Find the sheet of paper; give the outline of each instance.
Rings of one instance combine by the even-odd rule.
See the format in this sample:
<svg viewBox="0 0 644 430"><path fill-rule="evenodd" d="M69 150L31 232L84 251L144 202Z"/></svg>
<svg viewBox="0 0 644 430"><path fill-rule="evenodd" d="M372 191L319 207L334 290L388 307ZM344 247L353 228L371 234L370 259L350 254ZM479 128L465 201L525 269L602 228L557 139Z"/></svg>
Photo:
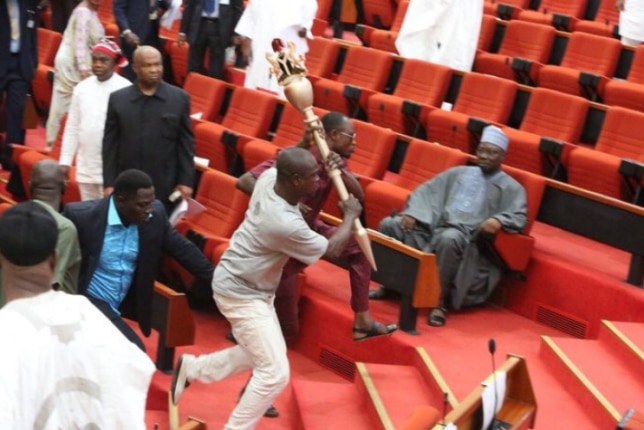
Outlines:
<svg viewBox="0 0 644 430"><path fill-rule="evenodd" d="M205 208L202 204L192 198L187 200L183 199L179 202L169 217L169 221L171 225L175 225L182 217L188 219L192 218L205 210Z"/></svg>
<svg viewBox="0 0 644 430"><path fill-rule="evenodd" d="M208 167L209 165L209 159L201 157L195 156L193 158L194 163L201 166Z"/></svg>
<svg viewBox="0 0 644 430"><path fill-rule="evenodd" d="M482 430L487 430L490 424L495 417L496 413L501 409L504 401L506 389L506 372L495 371L494 374L487 378L483 383L485 386L482 395L483 421ZM493 378L496 379L494 382Z"/></svg>

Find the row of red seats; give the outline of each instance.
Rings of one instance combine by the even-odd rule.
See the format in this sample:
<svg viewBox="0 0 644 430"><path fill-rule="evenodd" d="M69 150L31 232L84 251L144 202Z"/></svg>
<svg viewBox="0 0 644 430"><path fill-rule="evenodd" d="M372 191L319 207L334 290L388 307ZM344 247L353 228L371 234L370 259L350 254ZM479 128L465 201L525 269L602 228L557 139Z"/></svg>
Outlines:
<svg viewBox="0 0 644 430"><path fill-rule="evenodd" d="M572 94L584 96L594 101L602 101L612 105L618 105L634 109L644 110L644 87L634 86L630 84L644 85L644 48L639 47L634 50L633 60L629 67L626 83L618 79L611 79L615 74L623 47L618 40L581 32L566 33L567 45L560 64L547 64L556 36L555 31L552 27L520 21L510 21L505 24L505 33L497 53L478 51L472 70L515 80L524 84L541 86Z"/></svg>
<svg viewBox="0 0 644 430"><path fill-rule="evenodd" d="M633 190L629 190L627 179L619 172L623 158L644 162L644 145L639 138L644 130L644 114L617 107L608 109L595 149L586 148L578 145L589 108L589 102L582 98L546 89L538 88L532 90L520 127L516 129L506 126L518 88L516 82L470 72L464 76L453 111L430 109L422 123L427 131L427 139L472 154L483 123L494 123L503 126L511 141L505 163L526 171L548 177L567 169L569 184L627 201L633 200ZM288 105L284 107L272 142L268 141L268 133L278 102L274 97L263 92L234 87L227 111L220 124L206 122L195 125L197 155L210 159L211 167L230 172L233 157L241 155L247 169L264 157L274 154L278 147L290 145L298 141L304 128L301 115ZM380 180L385 176L397 139L396 133L388 128L356 120L356 129L361 141L370 145L358 145L350 165L358 175ZM225 86L223 82L191 73L186 83L186 91L200 93L192 105L199 106L199 97L206 93L206 89ZM387 95L381 94L378 108L382 118L390 118L402 109L403 100L395 107L387 111ZM258 114L240 113L252 105ZM327 110L327 106L318 106L320 116ZM440 71L442 66L428 65ZM203 113L213 108L203 107ZM427 63L421 63L419 67L427 67ZM635 187L642 185L640 180Z"/></svg>
<svg viewBox="0 0 644 430"><path fill-rule="evenodd" d="M487 0L484 4L484 12L505 19L518 19L536 23L546 24L565 31L579 31L611 37L617 36L616 26L619 22L619 13L616 8L614 0L541 0L537 10L530 10L531 0Z"/></svg>
<svg viewBox="0 0 644 430"><path fill-rule="evenodd" d="M557 1L552 4L544 0L537 11L529 10L530 0L492 0L484 2L484 13L479 40L479 49L487 50L493 40L497 22L496 17L506 20L514 18L520 18L522 22L529 22L546 25L552 29L557 28L561 30L582 32L611 37L616 36L616 26L619 20L619 14L615 7L614 0L601 0L594 15L594 19L580 19L588 15L586 1L569 3ZM365 23L356 25L355 33L365 45L397 54L395 42L404 19L410 0L400 0L395 8L391 0L379 0L381 14L390 25L383 28L376 25L373 20L368 20L369 14L365 14ZM573 16L572 20L558 19L553 23L554 12L564 16ZM528 40L531 36L529 32L525 36Z"/></svg>

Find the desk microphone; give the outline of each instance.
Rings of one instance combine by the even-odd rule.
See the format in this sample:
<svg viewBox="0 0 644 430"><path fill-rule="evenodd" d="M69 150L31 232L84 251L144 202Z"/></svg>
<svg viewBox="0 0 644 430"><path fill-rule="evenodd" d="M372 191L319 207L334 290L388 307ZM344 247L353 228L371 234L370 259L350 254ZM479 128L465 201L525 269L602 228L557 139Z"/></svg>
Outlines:
<svg viewBox="0 0 644 430"><path fill-rule="evenodd" d="M497 389L496 378L495 369L496 371L495 358L496 344L494 338L490 338L488 344L488 349L491 356L492 368L492 379L494 394L494 402L493 417L487 430L494 430L496 421L496 412L498 402L497 395Z"/></svg>
<svg viewBox="0 0 644 430"><path fill-rule="evenodd" d="M444 392L443 404L443 408L442 415L441 425L443 428L447 425L445 421L446 414L447 410L448 400L448 392Z"/></svg>

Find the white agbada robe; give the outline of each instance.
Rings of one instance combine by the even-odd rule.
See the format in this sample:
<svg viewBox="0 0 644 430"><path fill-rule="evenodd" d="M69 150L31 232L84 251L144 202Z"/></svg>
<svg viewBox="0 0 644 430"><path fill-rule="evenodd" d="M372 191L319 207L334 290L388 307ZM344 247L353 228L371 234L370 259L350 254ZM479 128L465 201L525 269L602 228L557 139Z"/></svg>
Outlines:
<svg viewBox="0 0 644 430"><path fill-rule="evenodd" d="M644 42L644 0L625 0L624 10L620 13L619 26L619 35L636 41Z"/></svg>
<svg viewBox="0 0 644 430"><path fill-rule="evenodd" d="M118 429L145 429L145 407L148 388L155 368L149 357L121 334L103 314L83 296L50 291L34 297L10 301L0 311L0 343L2 350L0 357L0 429L32 429L51 430L85 428Z"/></svg>
<svg viewBox="0 0 644 430"><path fill-rule="evenodd" d="M252 58L246 70L244 86L248 88L262 88L276 93L283 98L283 90L278 84L276 78L270 72L270 65L266 58L265 53L273 52L271 43L274 38L283 39L285 46L288 41L294 42L298 53L304 55L308 50L308 45L306 39L299 36L298 31L303 27L307 29L307 38L312 38L311 28L317 9L317 0L281 0L277 2L270 0L251 0L246 7L235 29L236 33L251 39Z"/></svg>
<svg viewBox="0 0 644 430"><path fill-rule="evenodd" d="M76 181L83 184L103 184L102 157L102 143L109 97L112 92L131 85L130 81L115 72L108 80L101 82L94 76L89 77L78 84L74 89L63 137L60 159L60 165L71 166L75 156L76 158Z"/></svg>
<svg viewBox="0 0 644 430"><path fill-rule="evenodd" d="M404 20L395 43L397 50L402 57L418 59L448 66L454 69L465 71L471 71L478 42L483 12L483 0L411 0Z"/></svg>

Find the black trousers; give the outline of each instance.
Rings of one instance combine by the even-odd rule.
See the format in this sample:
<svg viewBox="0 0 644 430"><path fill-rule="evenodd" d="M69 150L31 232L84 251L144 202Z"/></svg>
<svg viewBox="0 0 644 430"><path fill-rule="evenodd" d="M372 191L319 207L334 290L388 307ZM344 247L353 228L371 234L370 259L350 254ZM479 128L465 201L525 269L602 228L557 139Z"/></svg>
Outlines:
<svg viewBox="0 0 644 430"><path fill-rule="evenodd" d="M215 78L223 79L225 60L225 51L228 41L222 39L220 35L220 27L218 19L201 18L199 27L195 41L190 46L188 62L188 70L193 72L202 73ZM206 52L209 54L208 67L206 71L204 67Z"/></svg>
<svg viewBox="0 0 644 430"><path fill-rule="evenodd" d="M5 96L6 123L6 144L15 143L24 144L24 136L23 119L27 96L29 89L29 82L23 78L20 66L20 53L17 54L11 54L7 59L7 71L4 77L0 78L0 97Z"/></svg>

